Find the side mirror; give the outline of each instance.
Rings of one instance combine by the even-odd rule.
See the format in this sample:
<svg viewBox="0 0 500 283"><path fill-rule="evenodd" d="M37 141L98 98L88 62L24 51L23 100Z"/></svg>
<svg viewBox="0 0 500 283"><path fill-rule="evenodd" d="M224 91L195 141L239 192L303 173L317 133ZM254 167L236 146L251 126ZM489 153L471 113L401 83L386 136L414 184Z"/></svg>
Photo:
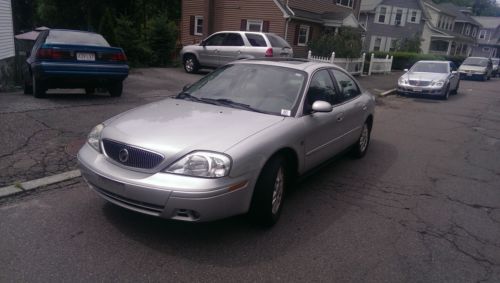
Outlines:
<svg viewBox="0 0 500 283"><path fill-rule="evenodd" d="M406 68L405 67L404 72L408 72L410 70Z"/></svg>
<svg viewBox="0 0 500 283"><path fill-rule="evenodd" d="M317 112L330 112L333 110L333 106L328 102L320 100L316 101L315 101L312 106L312 111Z"/></svg>
<svg viewBox="0 0 500 283"><path fill-rule="evenodd" d="M450 72L453 74L457 74L459 72L455 71Z"/></svg>

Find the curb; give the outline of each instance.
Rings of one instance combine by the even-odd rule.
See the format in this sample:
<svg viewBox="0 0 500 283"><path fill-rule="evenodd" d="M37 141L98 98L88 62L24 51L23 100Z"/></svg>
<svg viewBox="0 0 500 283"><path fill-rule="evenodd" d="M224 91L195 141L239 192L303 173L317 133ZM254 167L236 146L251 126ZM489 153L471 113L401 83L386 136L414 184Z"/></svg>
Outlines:
<svg viewBox="0 0 500 283"><path fill-rule="evenodd" d="M72 171L68 171L63 173L29 181L0 188L0 198L11 196L17 194L24 192L31 191L40 187L50 185L82 176L80 170L74 170Z"/></svg>
<svg viewBox="0 0 500 283"><path fill-rule="evenodd" d="M396 92L396 88L392 89L391 89L383 92L378 95L384 97L389 95L397 93Z"/></svg>

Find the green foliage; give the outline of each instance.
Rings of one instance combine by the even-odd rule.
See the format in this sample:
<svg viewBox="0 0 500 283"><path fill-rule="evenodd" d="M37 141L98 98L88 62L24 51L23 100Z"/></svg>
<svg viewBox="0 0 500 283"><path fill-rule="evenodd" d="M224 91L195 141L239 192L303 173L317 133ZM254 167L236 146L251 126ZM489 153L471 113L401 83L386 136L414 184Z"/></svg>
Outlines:
<svg viewBox="0 0 500 283"><path fill-rule="evenodd" d="M130 62L134 66L147 66L150 60L152 53L143 37L140 29L133 21L128 18L124 16L121 16L116 19L116 25L114 31L116 38L116 45L124 49L127 56Z"/></svg>
<svg viewBox="0 0 500 283"><path fill-rule="evenodd" d="M420 53L421 51L421 43L422 39L418 36L416 35L410 38L405 38L398 40L398 41L396 45L396 51L403 52L407 52Z"/></svg>
<svg viewBox="0 0 500 283"><path fill-rule="evenodd" d="M424 54L412 52L389 52L391 53L383 52L375 52L375 58L384 58L388 55L393 57L393 62L392 69L401 70L409 68L418 61L423 60L447 60L444 56L435 55L431 54Z"/></svg>
<svg viewBox="0 0 500 283"><path fill-rule="evenodd" d="M170 63L171 55L175 50L177 35L177 28L174 22L168 20L168 17L165 15L160 15L150 20L149 24L148 37L149 46L152 51L151 65L156 66L164 66Z"/></svg>
<svg viewBox="0 0 500 283"><path fill-rule="evenodd" d="M336 57L347 58L358 58L361 53L361 37L359 31L351 28L344 28L339 29L338 33L334 34L324 34L319 38L309 43L309 47L313 54L317 56L330 56L333 51Z"/></svg>

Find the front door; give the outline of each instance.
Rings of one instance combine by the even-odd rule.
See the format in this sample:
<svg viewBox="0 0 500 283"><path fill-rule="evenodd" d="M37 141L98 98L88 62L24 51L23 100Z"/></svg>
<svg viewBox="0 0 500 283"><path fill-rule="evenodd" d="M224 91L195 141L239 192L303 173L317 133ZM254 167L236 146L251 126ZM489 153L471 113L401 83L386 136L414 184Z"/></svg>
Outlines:
<svg viewBox="0 0 500 283"><path fill-rule="evenodd" d="M223 45L219 50L219 64L224 65L228 63L233 61L238 60L241 54L244 43L243 39L239 33L228 33L224 40Z"/></svg>
<svg viewBox="0 0 500 283"><path fill-rule="evenodd" d="M220 65L219 58L219 53L224 41L225 37L226 37L226 33L219 33L213 35L206 40L203 44L203 49L199 53L199 63L203 66L212 67L216 67Z"/></svg>

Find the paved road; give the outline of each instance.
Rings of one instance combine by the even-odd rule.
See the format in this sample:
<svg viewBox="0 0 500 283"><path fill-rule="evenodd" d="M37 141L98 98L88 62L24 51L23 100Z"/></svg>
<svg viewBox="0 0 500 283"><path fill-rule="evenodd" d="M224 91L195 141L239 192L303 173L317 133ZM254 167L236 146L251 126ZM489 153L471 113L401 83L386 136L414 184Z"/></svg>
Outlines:
<svg viewBox="0 0 500 283"><path fill-rule="evenodd" d="M248 224L243 216L212 223L195 225L161 220L133 213L109 204L98 197L78 179L41 190L31 195L1 200L0 208L0 282L63 281L267 281L478 282L500 282L500 164L498 153L500 149L500 78L485 82L462 81L459 94L446 101L393 97L380 99L369 153L362 161L342 157L302 182L287 198L281 221L272 230L263 230ZM132 84L120 102L110 98L74 96L70 98L53 97L44 102L45 106L29 105L18 113L10 113L0 97L1 119L9 117L10 130L1 133L0 138L25 140L24 131L18 131L25 120L29 131L36 132L19 151L14 145L0 153L0 161L11 157L16 160L20 150L27 156L37 152L37 145L63 144L65 140L82 138L92 125L107 117L131 107L170 94L169 86L143 95L134 94ZM163 76L150 79L170 81Z"/></svg>

